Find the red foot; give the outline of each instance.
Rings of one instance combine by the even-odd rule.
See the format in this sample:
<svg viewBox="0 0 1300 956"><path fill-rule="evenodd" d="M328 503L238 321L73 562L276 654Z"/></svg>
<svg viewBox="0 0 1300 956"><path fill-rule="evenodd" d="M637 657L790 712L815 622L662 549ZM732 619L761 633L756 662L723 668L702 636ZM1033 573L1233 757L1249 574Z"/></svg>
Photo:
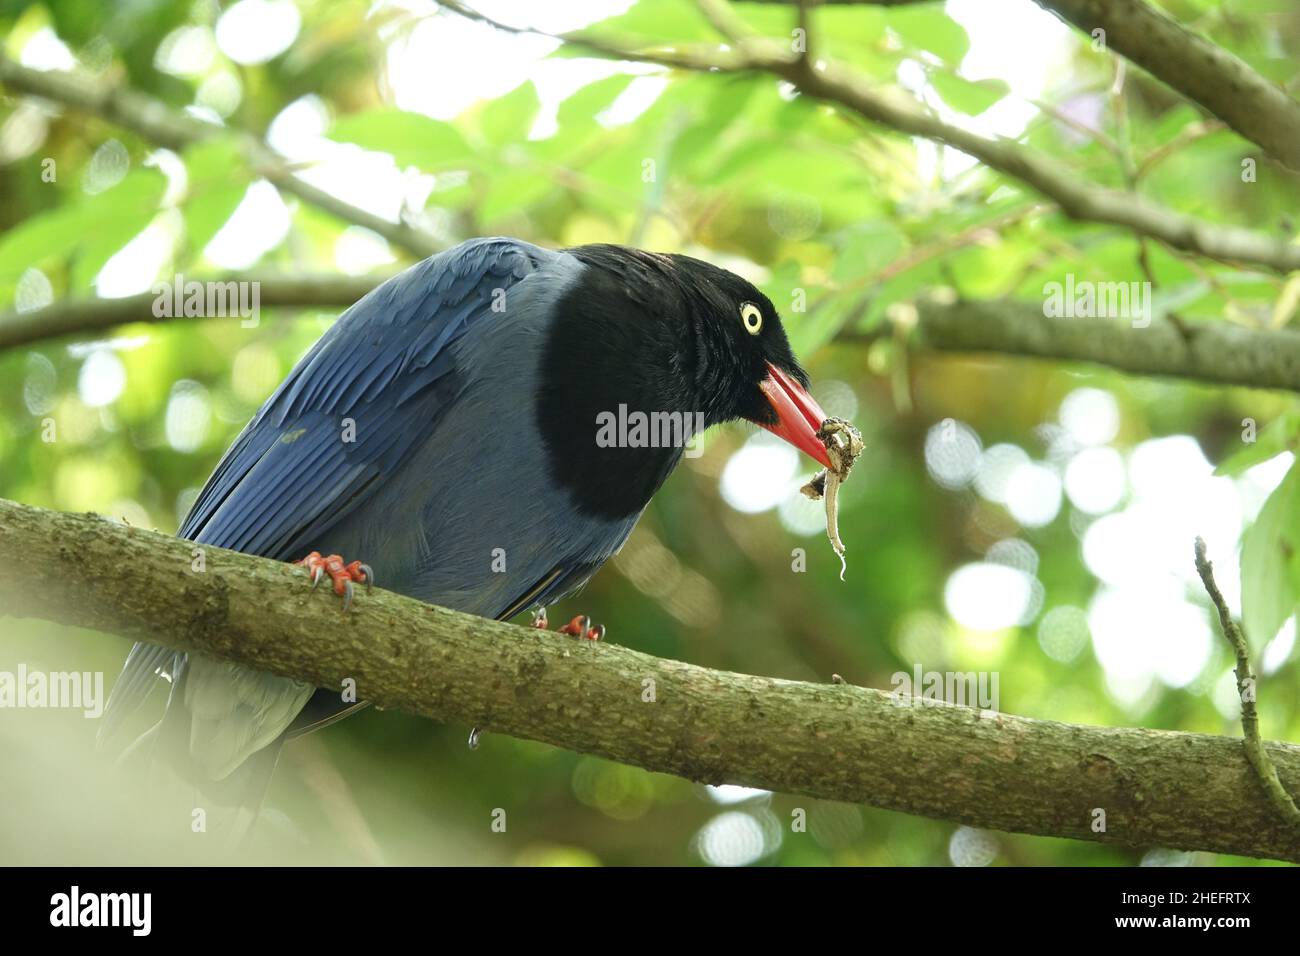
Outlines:
<svg viewBox="0 0 1300 956"><path fill-rule="evenodd" d="M597 641L603 638L606 632L605 625L593 625L587 616L579 614L572 619L569 623L558 628L557 632L593 641ZM548 629L549 625L545 607L541 607L535 613L531 626L540 629Z"/></svg>
<svg viewBox="0 0 1300 956"><path fill-rule="evenodd" d="M351 606L354 590L353 582L366 584L367 591L372 590L374 574L370 567L358 560L345 564L343 558L337 554L322 556L318 551L314 551L294 564L306 567L311 575L313 590L317 586L324 575L328 575L333 583L334 592L344 598L343 607L345 611Z"/></svg>
<svg viewBox="0 0 1300 956"><path fill-rule="evenodd" d="M571 635L593 641L597 641L604 637L605 631L604 625L594 625L586 615L578 614L569 623L558 628L558 633Z"/></svg>

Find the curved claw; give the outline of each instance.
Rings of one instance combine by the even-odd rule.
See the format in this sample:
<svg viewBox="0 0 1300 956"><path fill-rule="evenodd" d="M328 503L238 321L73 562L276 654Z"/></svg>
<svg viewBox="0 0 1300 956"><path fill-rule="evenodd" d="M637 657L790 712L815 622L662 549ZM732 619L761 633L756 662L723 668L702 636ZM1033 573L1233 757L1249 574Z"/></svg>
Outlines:
<svg viewBox="0 0 1300 956"><path fill-rule="evenodd" d="M587 615L578 614L569 623L559 627L557 632L593 641L597 641L604 637L606 628L602 625L595 625Z"/></svg>
<svg viewBox="0 0 1300 956"><path fill-rule="evenodd" d="M332 583L334 592L343 598L343 611L347 610L351 607L355 593L354 582L365 582L368 592L373 589L374 574L371 567L359 561L345 563L340 555L334 553L324 557L318 551L314 551L294 564L306 567L309 572L313 591L317 588L323 578L328 575Z"/></svg>
<svg viewBox="0 0 1300 956"><path fill-rule="evenodd" d="M572 618L570 622L557 629L559 633L580 637L586 634L589 626L589 620L586 615L579 614Z"/></svg>

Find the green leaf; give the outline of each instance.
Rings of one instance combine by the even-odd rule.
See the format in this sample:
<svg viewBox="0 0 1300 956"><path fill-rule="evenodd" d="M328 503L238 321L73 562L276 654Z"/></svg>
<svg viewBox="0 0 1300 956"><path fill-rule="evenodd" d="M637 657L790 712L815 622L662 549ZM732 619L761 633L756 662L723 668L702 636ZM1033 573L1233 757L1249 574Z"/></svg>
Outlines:
<svg viewBox="0 0 1300 956"><path fill-rule="evenodd" d="M592 25L590 29L593 35L627 37L634 41L656 41L668 44L717 41L718 35L704 18L693 0L641 0L626 12Z"/></svg>
<svg viewBox="0 0 1300 956"><path fill-rule="evenodd" d="M1135 131L1153 146L1163 145L1173 139L1188 125L1201 119L1201 114L1193 107L1184 103L1179 103L1150 123L1138 124Z"/></svg>
<svg viewBox="0 0 1300 956"><path fill-rule="evenodd" d="M85 230L92 230L95 224L78 206L52 209L21 223L0 237L0 279L13 279L27 268L57 255L70 253L78 245Z"/></svg>
<svg viewBox="0 0 1300 956"><path fill-rule="evenodd" d="M906 246L906 240L902 233L887 220L867 223L850 235L838 252L832 274L838 282L848 282L876 272L882 267L899 256Z"/></svg>
<svg viewBox="0 0 1300 956"><path fill-rule="evenodd" d="M624 92L635 77L625 74L617 74L585 85L567 98L558 106L557 121L561 135L569 135L575 128L579 130L595 124L595 116L604 111Z"/></svg>
<svg viewBox="0 0 1300 956"><path fill-rule="evenodd" d="M237 181L221 185L210 185L201 192L193 193L182 209L186 232L186 239L190 253L199 256L215 235L231 217L246 195L250 183Z"/></svg>
<svg viewBox="0 0 1300 956"><path fill-rule="evenodd" d="M1243 623L1248 636L1261 643L1272 639L1289 616L1295 611L1298 597L1297 572L1300 568L1297 556L1300 552L1300 468L1294 463L1284 480L1267 499L1256 520L1243 536L1241 558Z"/></svg>
<svg viewBox="0 0 1300 956"><path fill-rule="evenodd" d="M852 316L857 297L846 295L824 297L821 290L808 284L805 279L802 265L797 259L789 259L775 268L763 287L784 317L784 326L795 353L805 359L834 336Z"/></svg>
<svg viewBox="0 0 1300 956"><path fill-rule="evenodd" d="M955 109L972 116L980 114L1006 96L1011 90L1003 80L991 79L971 81L952 73L940 70L930 72L930 80L932 84L946 102Z"/></svg>
<svg viewBox="0 0 1300 956"><path fill-rule="evenodd" d="M486 196L477 211L480 222L489 225L506 216L522 212L553 191L555 187L553 181L536 170L512 169L493 177Z"/></svg>
<svg viewBox="0 0 1300 956"><path fill-rule="evenodd" d="M487 142L497 147L524 143L540 109L540 100L532 81L527 81L505 95L486 104L478 114L478 123L480 131Z"/></svg>
<svg viewBox="0 0 1300 956"><path fill-rule="evenodd" d="M0 238L0 282L18 276L27 268L54 258L64 258L79 254L73 284L77 290L86 289L106 260L149 224L157 211L165 188L165 178L155 169L138 169L127 175L121 182L99 194L84 197L63 208L49 211L20 224Z"/></svg>
<svg viewBox="0 0 1300 956"><path fill-rule="evenodd" d="M991 297L999 295L1004 288L1017 282L1026 269L1031 269L1041 253L1035 245L1025 242L1000 241L990 244L972 244L943 258L951 277L948 282L956 286L966 297Z"/></svg>
<svg viewBox="0 0 1300 956"><path fill-rule="evenodd" d="M889 306L897 302L905 302L913 300L926 289L942 279L940 262L936 260L929 260L895 275L882 284L874 287L871 302L862 320L856 327L861 330L873 328L883 317Z"/></svg>
<svg viewBox="0 0 1300 956"><path fill-rule="evenodd" d="M934 54L951 66L958 66L969 48L969 40L964 28L944 13L942 8L920 6L892 11L889 20L889 25L906 44Z"/></svg>
<svg viewBox="0 0 1300 956"><path fill-rule="evenodd" d="M1258 434L1255 441L1245 445L1222 462L1215 470L1215 475L1236 477L1255 465L1268 461L1277 455L1288 450L1295 451L1300 437L1300 412L1290 412L1280 416L1267 424Z"/></svg>
<svg viewBox="0 0 1300 956"><path fill-rule="evenodd" d="M801 315L788 315L785 324L793 351L805 360L834 337L846 324L860 315L863 297L858 293L852 295L842 294L820 303L814 309L812 301L808 303L809 311Z"/></svg>
<svg viewBox="0 0 1300 956"><path fill-rule="evenodd" d="M428 170L461 168L473 158L473 152L457 129L450 124L416 113L394 109L382 109L341 117L335 122L329 135L333 140L354 144L366 149L391 154L399 167L413 166Z"/></svg>
<svg viewBox="0 0 1300 956"><path fill-rule="evenodd" d="M183 156L188 174L188 194L182 209L190 252L198 256L220 228L225 224L246 195L251 179L245 174L238 145L232 138L212 138L186 150Z"/></svg>
<svg viewBox="0 0 1300 956"><path fill-rule="evenodd" d="M150 223L159 209L166 185L165 177L156 169L139 169L128 174L119 184L86 200L84 204L92 207L96 228L86 236L78 255L72 278L73 290L88 290L104 264Z"/></svg>
<svg viewBox="0 0 1300 956"><path fill-rule="evenodd" d="M614 142L580 168L584 177L601 187L606 199L623 200L621 207L625 212L637 208L654 184L645 182L643 178L644 162L653 157L654 142L647 142L645 127L639 124L636 129L618 130Z"/></svg>
<svg viewBox="0 0 1300 956"><path fill-rule="evenodd" d="M824 43L831 44L843 41L847 50L877 49L882 47L886 31L892 14L873 6L846 4L840 6L824 5L816 12L818 30Z"/></svg>
<svg viewBox="0 0 1300 956"><path fill-rule="evenodd" d="M230 179L232 168L242 164L242 154L240 145L234 137L219 136L206 138L184 150L182 157L185 163L188 181L191 191L196 186Z"/></svg>
<svg viewBox="0 0 1300 956"><path fill-rule="evenodd" d="M559 105L557 113L557 131L546 139L527 142L526 147L536 159L571 167L582 164L583 158L599 151L599 147L594 145L598 137L608 135L608 131L596 121L596 117L613 103L636 77L624 74L604 78L580 88Z"/></svg>
<svg viewBox="0 0 1300 956"><path fill-rule="evenodd" d="M747 151L753 151L752 126L743 117L762 84L751 77L720 78L709 97L697 106L681 106L669 120L666 130L671 143L666 143L662 133L658 153L664 145L671 145L671 165L674 178L685 170L699 172L715 168L715 157L729 146ZM726 181L711 177L705 181L721 185Z"/></svg>

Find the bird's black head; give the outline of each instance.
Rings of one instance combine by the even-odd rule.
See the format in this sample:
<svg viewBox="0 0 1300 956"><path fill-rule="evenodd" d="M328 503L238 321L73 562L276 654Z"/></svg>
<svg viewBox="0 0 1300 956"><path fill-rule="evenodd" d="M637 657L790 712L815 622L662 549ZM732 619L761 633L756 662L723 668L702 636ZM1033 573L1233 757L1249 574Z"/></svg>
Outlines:
<svg viewBox="0 0 1300 956"><path fill-rule="evenodd" d="M807 393L808 377L796 361L773 303L748 281L728 271L688 256L655 254L613 245L590 245L567 250L586 267L558 304L546 345L538 415L554 476L573 493L582 509L606 517L624 517L640 512L681 457L684 445L698 430L742 417L771 430L826 465L826 451L814 433L826 416Z"/></svg>

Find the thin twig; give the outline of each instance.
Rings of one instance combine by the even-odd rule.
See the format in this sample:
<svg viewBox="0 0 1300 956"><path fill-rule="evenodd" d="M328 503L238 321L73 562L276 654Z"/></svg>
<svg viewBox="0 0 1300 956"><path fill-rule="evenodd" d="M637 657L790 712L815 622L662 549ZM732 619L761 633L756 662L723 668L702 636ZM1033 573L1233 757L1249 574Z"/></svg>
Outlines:
<svg viewBox="0 0 1300 956"><path fill-rule="evenodd" d="M1246 756L1268 797L1281 816L1293 826L1300 828L1300 809L1283 786L1261 738L1256 703L1256 677L1251 669L1248 644L1244 633L1234 620L1214 579L1212 563L1207 559L1205 541L1198 536L1195 541L1195 560L1197 571L1212 602L1216 608L1224 635L1232 646L1236 657L1235 673L1242 712L1241 718Z"/></svg>
<svg viewBox="0 0 1300 956"><path fill-rule="evenodd" d="M1117 151L1117 157L1125 186L1133 195L1135 202L1139 199L1137 191L1138 171L1133 157L1131 127L1125 94L1125 84L1127 72L1125 60L1117 56L1114 59L1114 77L1110 92L1110 100L1115 119ZM1138 240L1138 264L1153 293L1159 286L1151 263L1148 237L1139 235ZM1181 317L1172 310L1167 310L1164 318L1176 328L1185 341L1189 342L1192 333Z"/></svg>
<svg viewBox="0 0 1300 956"><path fill-rule="evenodd" d="M1055 106L1045 101L1032 98L1029 102L1047 116L1061 124L1067 126L1099 143L1105 150L1115 156L1119 156L1119 146L1112 138L1103 131L1093 127L1072 116Z"/></svg>
<svg viewBox="0 0 1300 956"><path fill-rule="evenodd" d="M697 7L714 28L729 42L737 44L754 35L753 31L725 0L696 0Z"/></svg>
<svg viewBox="0 0 1300 956"><path fill-rule="evenodd" d="M1135 172L1135 180L1139 180L1150 172L1157 165L1175 153L1198 140L1227 128L1225 124L1217 120L1201 120L1189 124L1179 131L1172 139L1153 150L1142 159Z"/></svg>
<svg viewBox="0 0 1300 956"><path fill-rule="evenodd" d="M941 256L946 255L996 236L1004 229L1050 208L1044 204L1030 202L986 221L974 224L954 234L943 236L916 247L874 270L866 272L823 293L812 304L810 312L814 312L835 298L872 285L882 284L909 270Z"/></svg>

